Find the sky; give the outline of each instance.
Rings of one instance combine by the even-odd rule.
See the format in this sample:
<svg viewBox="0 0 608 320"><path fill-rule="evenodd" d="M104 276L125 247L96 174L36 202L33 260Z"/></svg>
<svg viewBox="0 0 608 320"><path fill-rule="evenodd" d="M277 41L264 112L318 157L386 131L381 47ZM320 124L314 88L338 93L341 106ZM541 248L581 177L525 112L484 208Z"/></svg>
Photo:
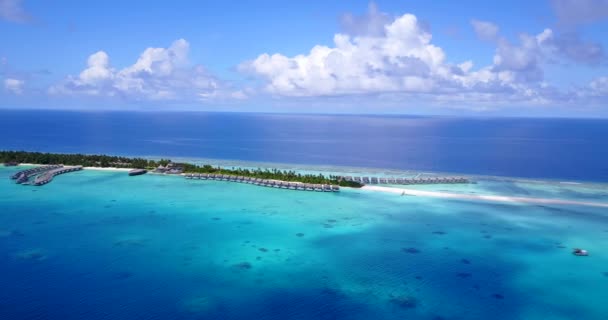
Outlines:
<svg viewBox="0 0 608 320"><path fill-rule="evenodd" d="M182 110L305 113L340 113L568 117L608 117L608 0L464 1L379 0L375 1L281 1L277 0L239 1L86 1L0 0L0 109L38 109L176 111Z"/></svg>

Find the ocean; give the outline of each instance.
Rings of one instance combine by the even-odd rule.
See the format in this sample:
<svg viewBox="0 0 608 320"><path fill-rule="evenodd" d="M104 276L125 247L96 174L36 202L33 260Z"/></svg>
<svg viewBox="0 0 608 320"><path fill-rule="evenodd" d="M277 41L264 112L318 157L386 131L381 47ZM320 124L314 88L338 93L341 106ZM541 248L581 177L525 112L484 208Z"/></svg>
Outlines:
<svg viewBox="0 0 608 320"><path fill-rule="evenodd" d="M411 319L420 320L485 319L575 319L606 320L608 314L608 214L604 207L479 201L411 196L344 188L338 193L291 191L230 182L198 180L150 174L130 178L125 172L85 170L56 177L51 183L41 187L18 185L8 178L21 168L0 166L0 319L104 320L111 319L265 319L270 320L299 319ZM285 168L367 173L440 172L471 173L477 184L418 186L413 188L470 195L481 194L608 202L606 164L605 120L471 119L358 116L328 116L179 113L101 113L1 111L0 116L0 149L183 158L237 165L276 163ZM589 257L575 257L571 252L576 247L588 249ZM576 184L559 181L590 181Z"/></svg>
<svg viewBox="0 0 608 320"><path fill-rule="evenodd" d="M472 118L341 115L296 115L225 113L186 113L23 111L0 111L0 149L55 152L184 158L200 158L307 165L321 165L438 172L563 180L607 182L608 178L608 120L497 118L486 119Z"/></svg>

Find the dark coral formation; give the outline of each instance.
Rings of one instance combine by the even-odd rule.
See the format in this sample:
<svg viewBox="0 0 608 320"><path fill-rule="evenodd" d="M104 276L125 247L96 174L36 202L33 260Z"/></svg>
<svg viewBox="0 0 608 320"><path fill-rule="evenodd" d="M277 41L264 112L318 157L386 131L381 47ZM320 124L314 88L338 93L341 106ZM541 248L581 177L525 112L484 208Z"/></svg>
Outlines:
<svg viewBox="0 0 608 320"><path fill-rule="evenodd" d="M421 251L416 248L411 247L409 248L402 248L401 251L404 252L412 254L417 254L421 252Z"/></svg>
<svg viewBox="0 0 608 320"><path fill-rule="evenodd" d="M493 298L501 300L505 298L504 297L502 294L493 294L492 296Z"/></svg>
<svg viewBox="0 0 608 320"><path fill-rule="evenodd" d="M462 258L464 259L461 259L461 262L464 264L471 264L470 260L466 259Z"/></svg>
<svg viewBox="0 0 608 320"><path fill-rule="evenodd" d="M447 234L447 232L441 231L436 231L432 232L433 234L438 235L443 235Z"/></svg>
<svg viewBox="0 0 608 320"><path fill-rule="evenodd" d="M268 252L268 249L264 248L259 248L258 250L262 252Z"/></svg>
<svg viewBox="0 0 608 320"><path fill-rule="evenodd" d="M473 275L471 273L461 272L462 273L457 273L456 276L463 279L468 278L469 278Z"/></svg>
<svg viewBox="0 0 608 320"><path fill-rule="evenodd" d="M243 262L235 264L234 263L233 267L239 270L248 270L252 268L252 265L248 262Z"/></svg>
<svg viewBox="0 0 608 320"><path fill-rule="evenodd" d="M304 235L304 233L297 233L296 236L299 237L303 237Z"/></svg>
<svg viewBox="0 0 608 320"><path fill-rule="evenodd" d="M393 304L401 308L406 309L415 309L418 305L419 301L416 297L408 296L394 297L393 295L389 301Z"/></svg>

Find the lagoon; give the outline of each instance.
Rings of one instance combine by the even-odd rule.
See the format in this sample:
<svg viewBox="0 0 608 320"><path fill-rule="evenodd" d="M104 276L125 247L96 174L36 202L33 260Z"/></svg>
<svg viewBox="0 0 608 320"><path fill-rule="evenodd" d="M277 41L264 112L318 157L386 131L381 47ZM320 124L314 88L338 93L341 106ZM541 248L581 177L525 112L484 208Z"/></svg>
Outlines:
<svg viewBox="0 0 608 320"><path fill-rule="evenodd" d="M0 286L0 315L4 319L313 319L606 319L608 274L608 217L604 209L595 207L493 203L407 196L348 189L337 193L318 193L262 188L251 185L217 181L196 181L157 175L129 177L123 172L87 170L60 176L44 187L19 186L7 178L16 168L0 168ZM464 192L492 192L507 195L525 192L550 194L556 187L493 180L480 182ZM606 187L560 186L561 193L568 189L570 198L605 199ZM591 252L591 257L574 257L570 248L583 247Z"/></svg>

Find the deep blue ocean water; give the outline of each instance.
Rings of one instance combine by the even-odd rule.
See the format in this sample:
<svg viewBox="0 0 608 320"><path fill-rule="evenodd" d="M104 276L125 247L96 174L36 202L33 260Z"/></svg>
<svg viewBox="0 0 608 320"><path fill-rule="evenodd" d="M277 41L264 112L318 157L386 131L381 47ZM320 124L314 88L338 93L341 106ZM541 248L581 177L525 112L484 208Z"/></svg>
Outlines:
<svg viewBox="0 0 608 320"><path fill-rule="evenodd" d="M244 114L226 113L62 112L58 111L0 111L0 149L76 153L100 153L118 155L158 156L227 159L295 164L326 165L428 171L566 180L608 181L608 120L500 118L496 119L384 116Z"/></svg>

